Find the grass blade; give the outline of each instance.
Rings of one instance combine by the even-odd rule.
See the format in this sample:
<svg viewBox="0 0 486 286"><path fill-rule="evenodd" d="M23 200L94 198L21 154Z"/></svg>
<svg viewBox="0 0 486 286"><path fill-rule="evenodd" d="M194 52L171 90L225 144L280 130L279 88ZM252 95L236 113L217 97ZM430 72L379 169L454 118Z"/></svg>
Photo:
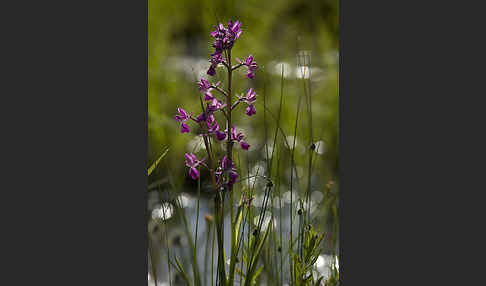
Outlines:
<svg viewBox="0 0 486 286"><path fill-rule="evenodd" d="M169 149L170 148L166 148L166 149L160 157L152 164L148 170L148 175L149 177L152 172L153 172L156 167L165 156L168 153Z"/></svg>

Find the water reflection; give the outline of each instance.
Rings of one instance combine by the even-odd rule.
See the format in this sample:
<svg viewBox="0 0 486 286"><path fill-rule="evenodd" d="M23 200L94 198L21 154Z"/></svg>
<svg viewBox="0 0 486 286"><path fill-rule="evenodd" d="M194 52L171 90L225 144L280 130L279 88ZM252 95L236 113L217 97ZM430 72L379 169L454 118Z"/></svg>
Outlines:
<svg viewBox="0 0 486 286"><path fill-rule="evenodd" d="M296 65L291 64L285 61L271 61L264 65L269 67L268 71L273 75L281 77L283 71L283 78L301 79L303 78L307 79L310 77L313 82L319 82L325 80L325 71L323 68L311 65L309 60L304 59L303 62ZM188 80L192 81L196 78L207 78L206 72L210 65L210 64L207 58L186 56L169 57L165 64L167 69L180 72L184 74ZM339 58L337 51L332 51L323 55L325 64L336 65ZM243 68L236 71L243 76L247 73Z"/></svg>
<svg viewBox="0 0 486 286"><path fill-rule="evenodd" d="M168 222L168 231L164 228L160 228L160 234L157 238L153 237L154 243L158 248L154 250L159 256L157 270L157 277L161 280L156 285L164 285L169 279L167 260L167 251L165 244L166 236L171 257L176 256L186 269L191 269L191 258L189 250L189 242L186 237L182 222L178 215ZM197 263L201 266L200 271L204 271L204 266L209 264L206 276L206 281L210 281L211 257L211 238L208 243L207 237L211 237L214 230L214 221L211 217L214 209L213 200L205 197L201 197L199 216L197 248ZM278 232L281 226L283 236L288 237L290 230L290 204L290 192L287 186L281 186L282 218L278 217L279 211L271 208L271 203L269 199L267 210L264 215L262 226L263 231L269 226ZM191 235L195 239L195 228L197 217L196 206L197 198L189 193L184 192L176 196L181 203L182 210L185 214ZM315 267L316 274L327 276L331 274L329 267L334 261L331 255L322 254L316 262ZM176 206L169 203L157 204L153 212L153 217L158 219L153 223L161 223L160 219L164 219L163 209L166 213L166 218L173 217ZM248 236L249 223L254 227L259 223L259 210L255 210L253 218L249 221L243 220L242 230L244 229L243 240ZM319 191L314 191L310 194L312 200L310 204L311 212L316 211L316 206L325 196ZM228 208L224 220L225 237L230 237L231 222ZM257 208L262 207L264 195L260 191L254 198L252 205ZM294 190L293 199L294 206L293 210L295 214L298 199L297 190ZM224 244L225 252L230 253L230 239L225 239ZM298 222L294 220L293 230L295 235L298 230ZM171 271L172 281L176 281L177 271ZM284 239L282 246L284 250L288 247L288 241ZM277 195L273 200L274 206L279 206ZM153 285L153 277L149 277L149 285ZM212 278L216 280L216 272ZM214 267L218 266L214 260ZM272 212L275 216L272 220ZM210 236L207 235L210 228ZM217 249L214 254L217 255Z"/></svg>
<svg viewBox="0 0 486 286"><path fill-rule="evenodd" d="M261 223L261 229L264 230L265 230L270 223L271 222L272 222L271 226L274 228L276 227L276 223L275 220L272 220L270 212L265 212L264 214L256 216L255 217L253 222L255 226L257 226L261 219L261 215L263 217L263 221Z"/></svg>
<svg viewBox="0 0 486 286"><path fill-rule="evenodd" d="M167 202L164 202L166 203L156 205L152 211L152 219L157 220L166 220L172 217L174 212L174 208L172 204Z"/></svg>
<svg viewBox="0 0 486 286"><path fill-rule="evenodd" d="M187 143L187 148L188 152L196 153L200 151L203 147L204 149L204 140L202 136L195 136L194 138Z"/></svg>
<svg viewBox="0 0 486 286"><path fill-rule="evenodd" d="M324 141L320 140L322 141L319 141L315 142L315 147L316 145L315 152L320 155L324 154L325 150L325 145Z"/></svg>
<svg viewBox="0 0 486 286"><path fill-rule="evenodd" d="M324 196L322 192L318 191L313 191L311 194L311 200L317 203L321 202Z"/></svg>
<svg viewBox="0 0 486 286"><path fill-rule="evenodd" d="M166 63L166 67L171 70L175 70L184 73L188 80L192 81L196 78L207 77L206 72L210 65L209 61L205 58L199 57L180 56L178 57L170 57Z"/></svg>
<svg viewBox="0 0 486 286"><path fill-rule="evenodd" d="M192 197L187 194L184 193L178 196L178 200L180 204L183 208L192 208L195 206L196 202L196 198Z"/></svg>
<svg viewBox="0 0 486 286"><path fill-rule="evenodd" d="M317 269L318 274L324 276L325 278L323 279L327 279L330 277L331 273L331 269L334 268L339 269L338 257L337 256L322 254L324 255L320 255L316 261L315 265Z"/></svg>

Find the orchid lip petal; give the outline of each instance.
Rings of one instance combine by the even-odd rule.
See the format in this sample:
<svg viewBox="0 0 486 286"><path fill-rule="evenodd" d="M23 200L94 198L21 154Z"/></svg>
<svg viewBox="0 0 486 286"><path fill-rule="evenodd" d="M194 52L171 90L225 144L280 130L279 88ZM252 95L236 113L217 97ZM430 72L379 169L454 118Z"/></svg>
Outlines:
<svg viewBox="0 0 486 286"><path fill-rule="evenodd" d="M188 133L190 132L190 128L189 127L186 123L182 122L181 125L181 133Z"/></svg>
<svg viewBox="0 0 486 286"><path fill-rule="evenodd" d="M189 175L190 175L192 179L196 180L199 177L199 173L196 168L192 167L191 167L189 171Z"/></svg>

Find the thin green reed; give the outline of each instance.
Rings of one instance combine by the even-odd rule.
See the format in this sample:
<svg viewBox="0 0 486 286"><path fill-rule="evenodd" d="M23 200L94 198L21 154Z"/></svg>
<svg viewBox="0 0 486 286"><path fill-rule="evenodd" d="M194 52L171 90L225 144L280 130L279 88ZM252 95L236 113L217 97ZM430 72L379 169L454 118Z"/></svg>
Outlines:
<svg viewBox="0 0 486 286"><path fill-rule="evenodd" d="M281 275L280 279L280 283L283 284L283 259L282 255L283 251L282 226L282 202L281 200L282 198L280 180L280 146L277 155L277 183L279 195L279 220L280 228L279 226L280 236L280 252L280 271ZM281 88L279 108L279 113L277 121L276 132L274 138L274 142L272 152L275 150L277 140L278 130L280 127L280 119L283 101L284 79L284 66L282 63L281 68ZM272 160L273 162L273 155Z"/></svg>
<svg viewBox="0 0 486 286"><path fill-rule="evenodd" d="M198 230L199 220L199 213L200 201L200 197L201 181L199 176L198 178L198 182L197 195L197 199L196 216L196 220L195 233L194 246L197 251ZM199 166L198 169L200 169Z"/></svg>
<svg viewBox="0 0 486 286"><path fill-rule="evenodd" d="M157 277L155 261L153 257L153 252L152 242L150 238L151 237L148 237L148 241L149 255L150 258L152 271L152 275L154 279L155 286L157 286Z"/></svg>
<svg viewBox="0 0 486 286"><path fill-rule="evenodd" d="M267 105L267 88L266 90L267 82L267 73L264 73L263 85L264 111L264 141L265 155L265 159L267 171L266 171L268 178L271 183L272 173L272 158L269 158L268 145L268 128L266 115ZM273 210L273 196L274 198L273 191L270 197L271 197L271 209ZM274 219L273 211L271 213L271 218L270 222L273 223ZM267 260L271 260L270 256L269 254ZM272 230L272 235L274 238L274 233ZM273 149L272 151L272 156L273 158ZM273 247L276 247L275 243ZM273 272L271 275L273 276ZM275 281L274 278L273 281ZM274 266L275 268L275 263Z"/></svg>
<svg viewBox="0 0 486 286"><path fill-rule="evenodd" d="M306 207L307 207L305 224L308 224L310 221L310 198L311 186L312 164L313 156L315 148L313 135L312 114L312 101L310 88L311 84L311 70L310 55L308 61L306 57L304 60L304 64L309 64L301 67L302 72L302 80L304 93L306 100L308 118L309 126L309 156L307 178L306 203ZM306 76L305 72L308 72L308 76ZM306 78L308 79L306 85ZM307 66L309 68L303 68Z"/></svg>
<svg viewBox="0 0 486 286"><path fill-rule="evenodd" d="M208 276L209 252L208 254L210 247L210 240L211 228L212 224L211 219L209 216L206 216L207 234L205 247L204 264L204 285L208 286Z"/></svg>
<svg viewBox="0 0 486 286"><path fill-rule="evenodd" d="M282 226L282 195L281 191L280 174L280 147L277 153L277 186L279 198L279 243L280 265L280 284L283 285L283 247Z"/></svg>
<svg viewBox="0 0 486 286"><path fill-rule="evenodd" d="M214 247L215 241L215 232L213 228L212 237L212 247L211 264L211 285L214 285L214 257L215 245Z"/></svg>
<svg viewBox="0 0 486 286"><path fill-rule="evenodd" d="M166 206L165 208L163 204L162 207L163 217L164 231L165 243L167 251L167 259L169 282L169 286L172 286L171 276L170 251L168 241L168 229L167 220L168 218L166 212ZM162 191L159 186L158 191L159 189L159 198L163 197L162 196Z"/></svg>
<svg viewBox="0 0 486 286"><path fill-rule="evenodd" d="M183 206L180 200L180 196L175 195L176 212L181 220L183 221L184 231L185 234L189 243L191 256L191 264L193 272L193 282L195 286L201 286L201 283L199 269L197 262L197 251L193 242L193 239L189 229ZM177 258L178 257L174 257L176 264L174 264L171 260L171 264L175 266L183 276L184 280L188 279L187 273L184 269L180 264ZM177 189L172 179L173 178L170 169L167 165L167 170L168 174L169 182L174 193L177 194Z"/></svg>
<svg viewBox="0 0 486 286"><path fill-rule="evenodd" d="M293 212L292 208L293 204L293 179L294 175L293 174L295 163L294 157L296 141L298 121L300 110L301 101L301 97L299 96L297 107L295 123L294 128L294 134L291 152L291 161L290 192L290 236L289 243L290 245L289 250L292 254L293 250ZM289 255L289 263L291 271L291 285L295 285L295 264L293 267L292 259ZM298 176L296 170L295 171L296 178Z"/></svg>

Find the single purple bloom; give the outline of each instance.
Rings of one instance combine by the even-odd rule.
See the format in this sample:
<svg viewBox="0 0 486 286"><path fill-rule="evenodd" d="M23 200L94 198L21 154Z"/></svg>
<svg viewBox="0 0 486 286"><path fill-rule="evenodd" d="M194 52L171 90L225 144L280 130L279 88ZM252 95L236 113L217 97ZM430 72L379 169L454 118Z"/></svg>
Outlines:
<svg viewBox="0 0 486 286"><path fill-rule="evenodd" d="M235 128L233 126L231 129L231 134L230 132L231 137L231 141L232 140L239 142L244 138L244 134L241 132L239 132L237 133Z"/></svg>
<svg viewBox="0 0 486 286"><path fill-rule="evenodd" d="M181 133L188 133L190 132L190 128L189 127L186 123L182 122L181 125Z"/></svg>
<svg viewBox="0 0 486 286"><path fill-rule="evenodd" d="M215 74L215 69L219 64L223 62L222 51L217 51L211 55L211 60L210 58L211 65L208 71L208 74L210 74L210 72Z"/></svg>
<svg viewBox="0 0 486 286"><path fill-rule="evenodd" d="M219 181L219 177L222 173L223 172L221 167L218 167L215 172L216 175ZM221 161L218 161L218 165L220 162Z"/></svg>
<svg viewBox="0 0 486 286"><path fill-rule="evenodd" d="M208 81L203 78L201 78L200 82L197 82L198 85L201 92L206 92L209 88L210 90L211 85L209 81Z"/></svg>
<svg viewBox="0 0 486 286"><path fill-rule="evenodd" d="M234 23L231 21L228 22L228 28L231 32L232 36L233 34L234 39L238 39L240 36L242 32L241 29L241 21L240 23L237 19Z"/></svg>
<svg viewBox="0 0 486 286"><path fill-rule="evenodd" d="M191 178L195 180L199 177L199 173L196 168L192 167L189 170L189 174Z"/></svg>
<svg viewBox="0 0 486 286"><path fill-rule="evenodd" d="M208 133L211 134L212 134L219 130L220 127L219 126L217 122L215 121L211 122L213 123L207 122L208 129Z"/></svg>
<svg viewBox="0 0 486 286"><path fill-rule="evenodd" d="M215 67L211 65L208 70L207 73L208 75L213 76L216 74Z"/></svg>
<svg viewBox="0 0 486 286"><path fill-rule="evenodd" d="M178 113L180 114L175 115L175 119L182 124L180 125L181 129L181 133L186 133L190 132L190 128L189 127L185 122L192 117L192 113L189 115L184 109L180 108L178 108Z"/></svg>
<svg viewBox="0 0 486 286"><path fill-rule="evenodd" d="M215 122L215 118L213 114L209 114L207 117L206 122L209 124L213 124L211 123Z"/></svg>
<svg viewBox="0 0 486 286"><path fill-rule="evenodd" d="M254 78L254 74L258 68L258 65L254 59L252 55L249 55L245 61L246 62L241 62L238 58L238 62L242 63L243 64L248 67L248 72L246 75L247 78L252 79Z"/></svg>
<svg viewBox="0 0 486 286"><path fill-rule="evenodd" d="M230 136L231 134L231 140L236 140L237 142L237 135L235 127L233 126L231 129Z"/></svg>
<svg viewBox="0 0 486 286"><path fill-rule="evenodd" d="M196 117L196 122L199 123L203 121L206 121L207 116L206 113L204 113L200 114L200 115Z"/></svg>
<svg viewBox="0 0 486 286"><path fill-rule="evenodd" d="M226 132L216 131L216 138L220 141L221 141L225 139L226 139L227 135Z"/></svg>
<svg viewBox="0 0 486 286"><path fill-rule="evenodd" d="M221 166L217 168L217 169L215 173L217 177L218 183L222 177L223 173L227 171L228 173L228 180L229 181L224 184L230 187L235 183L238 177L238 173L237 173L233 163L227 156L224 156L221 162Z"/></svg>
<svg viewBox="0 0 486 286"><path fill-rule="evenodd" d="M187 153L183 156L185 156L185 163L187 167L192 167L197 166L197 165L198 160L195 154L191 153Z"/></svg>
<svg viewBox="0 0 486 286"><path fill-rule="evenodd" d="M243 133L239 132L236 136L235 140L239 142L244 138L244 137Z"/></svg>
<svg viewBox="0 0 486 286"><path fill-rule="evenodd" d="M221 52L216 52L212 54L211 57L210 61L212 65L217 65L223 62L223 57Z"/></svg>
<svg viewBox="0 0 486 286"><path fill-rule="evenodd" d="M243 141L241 141L240 144L241 148L245 150L248 150L250 146L247 142Z"/></svg>
<svg viewBox="0 0 486 286"><path fill-rule="evenodd" d="M223 158L222 163L222 169L224 170L228 170L233 168L234 166L234 165L231 159L229 158L225 155Z"/></svg>
<svg viewBox="0 0 486 286"><path fill-rule="evenodd" d="M248 105L248 106L245 111L246 115L251 116L255 114L256 114L256 109L253 104L252 104Z"/></svg>
<svg viewBox="0 0 486 286"><path fill-rule="evenodd" d="M207 110L210 112L213 112L219 110L222 106L221 102L219 102L215 97L208 106Z"/></svg>
<svg viewBox="0 0 486 286"><path fill-rule="evenodd" d="M206 159L200 160L198 160L196 156L192 153L187 153L183 156L185 156L185 162L186 166L190 168L189 173L192 179L197 179L199 175L199 173L196 168L198 165L202 164L204 165L203 161Z"/></svg>
<svg viewBox="0 0 486 286"><path fill-rule="evenodd" d="M236 171L232 170L230 170L228 174L229 178L228 186L232 186L236 181L238 177L238 173Z"/></svg>
<svg viewBox="0 0 486 286"><path fill-rule="evenodd" d="M190 115L188 115L184 109L180 108L178 108L178 112L179 114L175 116L175 119L180 122L181 122L185 121L189 119Z"/></svg>
<svg viewBox="0 0 486 286"><path fill-rule="evenodd" d="M219 32L216 28L216 30L211 32L210 35L215 38L219 35Z"/></svg>
<svg viewBox="0 0 486 286"><path fill-rule="evenodd" d="M245 65L247 66L250 71L256 71L258 69L258 65L254 59L252 55L249 55L245 61Z"/></svg>
<svg viewBox="0 0 486 286"><path fill-rule="evenodd" d="M206 101L213 100L214 98L214 97L211 92L210 90L209 90L205 92L204 96L204 100Z"/></svg>
<svg viewBox="0 0 486 286"><path fill-rule="evenodd" d="M223 49L224 49L228 50L232 48L232 43L230 39L226 37L223 40Z"/></svg>
<svg viewBox="0 0 486 286"><path fill-rule="evenodd" d="M250 88L247 92L244 98L244 101L248 104L253 104L256 100L256 91L252 88Z"/></svg>
<svg viewBox="0 0 486 286"><path fill-rule="evenodd" d="M223 47L224 45L223 40L219 39L217 39L213 42L212 47L215 48L216 52L219 53L223 51Z"/></svg>
<svg viewBox="0 0 486 286"><path fill-rule="evenodd" d="M208 101L214 99L214 97L211 92L213 88L210 86L212 86L210 82L202 78L200 81L201 82L197 82L200 92L204 93L204 100ZM219 82L214 85L214 86L218 86Z"/></svg>

